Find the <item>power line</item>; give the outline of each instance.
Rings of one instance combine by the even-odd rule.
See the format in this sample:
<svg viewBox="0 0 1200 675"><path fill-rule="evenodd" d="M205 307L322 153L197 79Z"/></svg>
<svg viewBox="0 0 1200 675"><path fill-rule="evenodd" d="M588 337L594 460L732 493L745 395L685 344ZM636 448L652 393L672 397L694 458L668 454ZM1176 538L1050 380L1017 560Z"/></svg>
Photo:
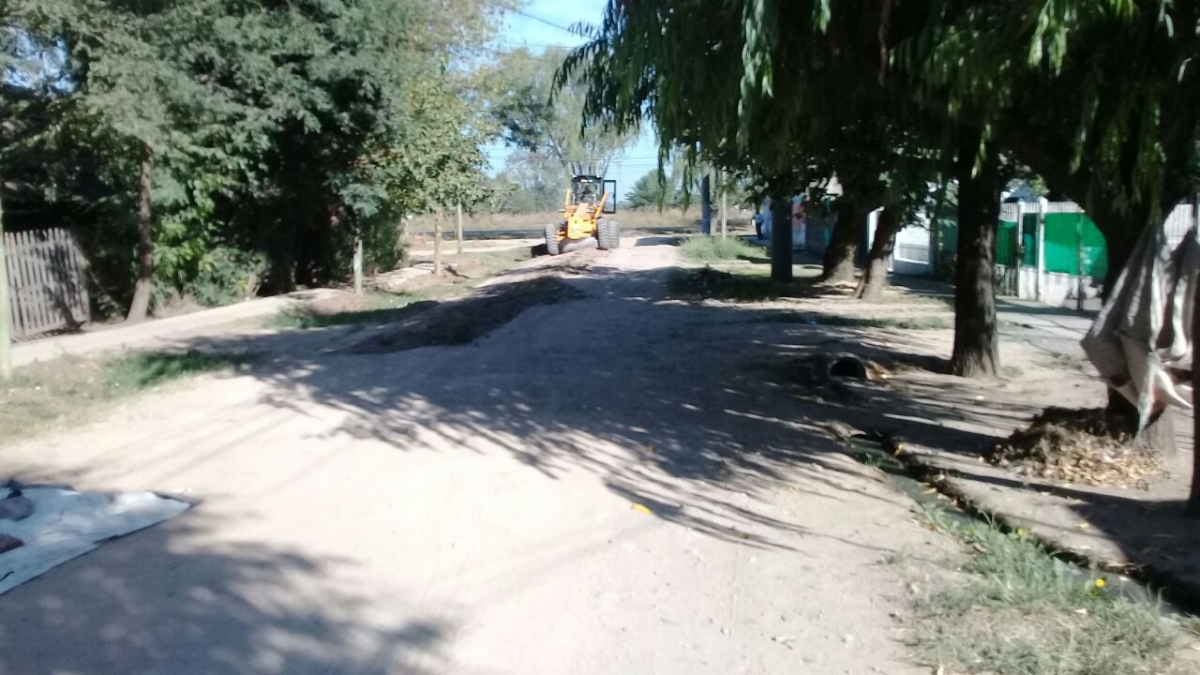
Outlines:
<svg viewBox="0 0 1200 675"><path fill-rule="evenodd" d="M512 9L514 13L524 17L577 36L577 33L569 28L540 17L528 13L520 9Z"/></svg>

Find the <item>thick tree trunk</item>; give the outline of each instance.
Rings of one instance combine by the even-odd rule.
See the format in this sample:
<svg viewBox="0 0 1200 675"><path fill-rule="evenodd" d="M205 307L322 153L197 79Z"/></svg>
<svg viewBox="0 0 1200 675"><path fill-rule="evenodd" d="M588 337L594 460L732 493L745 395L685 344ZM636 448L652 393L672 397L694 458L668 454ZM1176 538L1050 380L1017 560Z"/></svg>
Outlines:
<svg viewBox="0 0 1200 675"><path fill-rule="evenodd" d="M864 273L855 293L855 297L870 300L878 297L887 283L887 261L894 249L896 235L900 228L900 221L894 209L886 208L880 213L876 226L875 232Z"/></svg>
<svg viewBox="0 0 1200 675"><path fill-rule="evenodd" d="M138 269L134 292L126 322L139 322L145 320L148 312L152 288L154 245L152 231L152 219L150 197L152 186L153 152L148 146L143 146L139 184L138 237L138 247L137 251Z"/></svg>
<svg viewBox="0 0 1200 675"><path fill-rule="evenodd" d="M1193 366L1192 375L1193 397L1193 467L1190 492L1185 513L1190 517L1200 519L1200 410L1197 406L1198 401L1197 394L1200 390L1200 365L1196 361L1195 351L1193 351ZM1192 332L1193 346L1194 350L1196 336L1200 336L1200 293L1196 293L1194 297Z"/></svg>
<svg viewBox="0 0 1200 675"><path fill-rule="evenodd" d="M870 212L847 200L839 200L834 227L829 245L825 252L821 280L835 282L853 281L855 277L855 266L854 262L860 242L862 225Z"/></svg>
<svg viewBox="0 0 1200 675"><path fill-rule="evenodd" d="M793 259L790 199L776 195L772 195L771 202L771 245L770 249L771 265L771 279L780 282L790 282L793 278Z"/></svg>
<svg viewBox="0 0 1200 675"><path fill-rule="evenodd" d="M999 362L994 280L994 252L1002 184L999 175L999 158L995 146L988 144L985 159L977 172L973 171L979 147L979 134L968 132L962 142L956 164L959 193L958 217L959 223L957 257L955 273L955 332L951 366L953 374L966 377L993 376L999 372Z"/></svg>

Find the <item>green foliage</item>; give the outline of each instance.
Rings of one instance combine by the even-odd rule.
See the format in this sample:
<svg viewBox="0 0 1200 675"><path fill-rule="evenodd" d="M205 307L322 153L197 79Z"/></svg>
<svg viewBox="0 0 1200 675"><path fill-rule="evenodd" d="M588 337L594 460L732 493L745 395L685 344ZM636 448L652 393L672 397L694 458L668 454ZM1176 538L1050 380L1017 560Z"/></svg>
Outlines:
<svg viewBox="0 0 1200 675"><path fill-rule="evenodd" d="M651 170L637 180L625 197L625 204L629 209L650 208L679 207L683 205L684 200L682 188L678 181L670 177L663 178L657 170Z"/></svg>
<svg viewBox="0 0 1200 675"><path fill-rule="evenodd" d="M1023 532L1006 532L990 524L962 526L940 518L937 525L961 536L974 553L967 567L970 577L965 586L941 587L918 600L918 644L936 664L1001 675L1109 675L1183 673L1184 665L1173 662L1174 633L1151 606L1128 599L1112 589L1105 577L1089 574L1055 558Z"/></svg>
<svg viewBox="0 0 1200 675"><path fill-rule="evenodd" d="M748 260L765 261L765 251L760 247L749 244L740 238L725 238L713 236L701 236L687 239L679 246L679 254L683 257L693 261L705 263L721 261Z"/></svg>
<svg viewBox="0 0 1200 675"><path fill-rule="evenodd" d="M590 32L591 41L568 57L559 82L581 77L590 84L585 115L618 130L636 129L648 115L658 130L664 153L682 146L691 167L703 160L743 173L766 192L788 194L834 173L856 187L851 197L872 204L929 200L925 183L951 163L960 132L983 148L994 142L1089 209L1142 213L1129 221L1136 234L1154 212L1183 195L1195 163L1200 75L1191 65L1200 54L1196 4L1107 0L1102 2L1022 0L1008 3L885 3L884 10L866 0L775 2L730 1L715 5L677 0L608 3L603 22Z"/></svg>
<svg viewBox="0 0 1200 675"><path fill-rule="evenodd" d="M583 114L587 89L584 83L569 78L559 81L559 87L555 89L556 73L566 57L565 50L547 49L541 55L522 48L501 55L492 67L491 115L506 145L526 150L536 156L544 156L559 164L566 177L582 174L605 176L610 163L635 141L635 134L583 125Z"/></svg>
<svg viewBox="0 0 1200 675"><path fill-rule="evenodd" d="M397 225L405 215L481 198L484 128L471 102L470 49L491 31L498 1L466 0L449 5L433 0L298 0L264 5L234 0L166 0L154 3L128 3L121 0L19 0L4 7L5 33L28 37L3 44L12 71L36 73L8 86L3 105L16 121L1 137L0 170L24 186L14 210L33 219L75 223L97 274L98 295L115 308L129 301L138 168L144 149L154 156L152 211L158 297L189 293L208 303L240 297L260 284L269 291L344 279L356 236L362 236L370 264L386 268L400 256Z"/></svg>
<svg viewBox="0 0 1200 675"><path fill-rule="evenodd" d="M190 350L182 353L168 352L141 352L113 360L105 366L105 381L109 387L130 391L136 391L157 386L188 376L236 368L253 362L257 357L251 354L213 353Z"/></svg>

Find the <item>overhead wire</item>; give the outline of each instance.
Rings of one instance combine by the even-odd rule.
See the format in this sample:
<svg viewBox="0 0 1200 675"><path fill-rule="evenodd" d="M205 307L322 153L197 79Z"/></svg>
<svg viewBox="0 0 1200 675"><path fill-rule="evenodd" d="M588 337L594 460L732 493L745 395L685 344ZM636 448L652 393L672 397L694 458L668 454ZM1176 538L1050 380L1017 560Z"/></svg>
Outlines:
<svg viewBox="0 0 1200 675"><path fill-rule="evenodd" d="M516 14L551 27L564 31L573 35L577 35L577 33L569 28L546 19L526 12L520 9L512 9L511 11Z"/></svg>

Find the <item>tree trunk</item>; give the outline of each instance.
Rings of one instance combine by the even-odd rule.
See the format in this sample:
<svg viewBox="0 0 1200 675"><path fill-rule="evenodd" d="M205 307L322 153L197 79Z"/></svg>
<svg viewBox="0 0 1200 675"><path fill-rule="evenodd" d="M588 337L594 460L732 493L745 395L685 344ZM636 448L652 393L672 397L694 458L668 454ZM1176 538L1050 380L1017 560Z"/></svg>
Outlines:
<svg viewBox="0 0 1200 675"><path fill-rule="evenodd" d="M433 246L434 250L433 267L434 276L439 277L443 276L442 255L442 239L443 211L441 207L438 207L435 212L433 230Z"/></svg>
<svg viewBox="0 0 1200 675"><path fill-rule="evenodd" d="M855 292L855 298L871 300L878 297L887 283L887 261L894 249L896 235L900 228L900 221L894 209L886 208L879 215L872 244L864 274Z"/></svg>
<svg viewBox="0 0 1200 675"><path fill-rule="evenodd" d="M457 263L462 266L463 260L463 215L462 204L460 200L456 205L456 216L455 229L456 245ZM615 201L615 194L613 198Z"/></svg>
<svg viewBox="0 0 1200 675"><path fill-rule="evenodd" d="M1000 192L1002 185L999 174L999 157L993 144L987 144L985 158L978 172L973 172L981 138L978 131L968 131L962 140L956 167L959 190L958 218L959 226L955 282L955 331L951 366L953 374L964 377L995 376L999 370L994 278L994 261L995 241L998 224Z"/></svg>
<svg viewBox="0 0 1200 675"><path fill-rule="evenodd" d="M1200 392L1200 363L1196 363L1195 340L1200 334L1200 293L1194 294L1193 321L1191 326L1193 351L1192 379L1193 393L1193 467L1190 491L1185 513L1192 518L1200 519L1200 410L1197 406L1197 392ZM1193 278L1193 283L1200 281Z"/></svg>
<svg viewBox="0 0 1200 675"><path fill-rule="evenodd" d="M861 227L870 212L846 200L840 199L836 208L837 213L829 245L825 252L823 263L823 273L819 280L835 282L853 281L855 277L855 267L854 262L859 244Z"/></svg>
<svg viewBox="0 0 1200 675"><path fill-rule="evenodd" d="M778 195L771 195L771 219L772 223L770 255L771 259L771 277L774 281L789 282L793 280L793 259L791 217L790 200Z"/></svg>
<svg viewBox="0 0 1200 675"><path fill-rule="evenodd" d="M139 204L137 229L138 237L138 247L137 251L138 269L134 292L126 322L139 322L145 320L148 312L152 288L154 245L153 239L150 196L152 185L153 154L149 146L144 145L142 151L141 167L139 183Z"/></svg>

